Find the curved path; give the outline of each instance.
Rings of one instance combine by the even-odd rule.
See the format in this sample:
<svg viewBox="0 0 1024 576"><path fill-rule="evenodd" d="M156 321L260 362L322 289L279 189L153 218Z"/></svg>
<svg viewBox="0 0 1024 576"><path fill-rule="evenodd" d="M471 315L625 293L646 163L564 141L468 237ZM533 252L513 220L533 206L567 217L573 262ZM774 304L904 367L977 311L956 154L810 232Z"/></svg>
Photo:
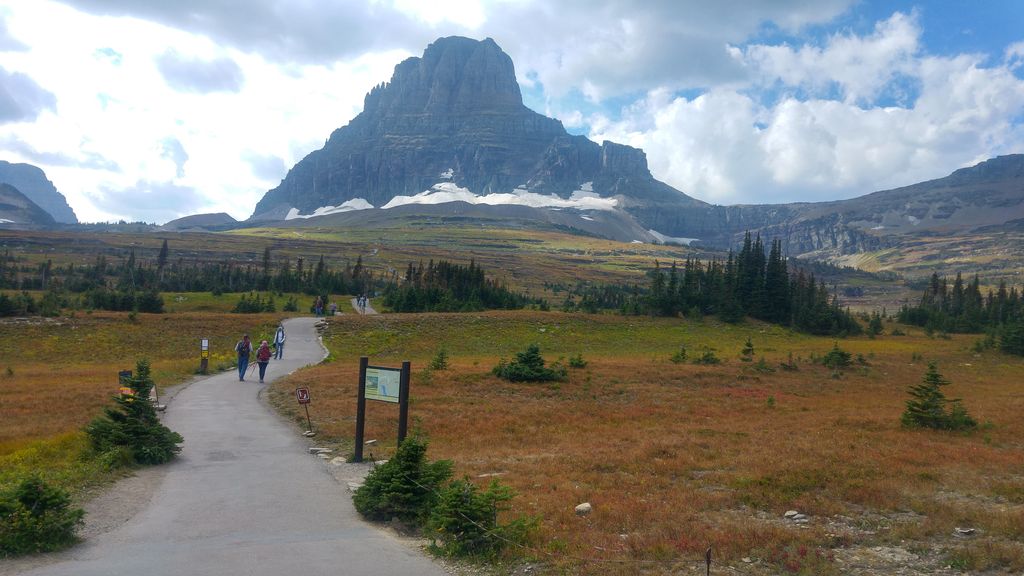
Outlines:
<svg viewBox="0 0 1024 576"><path fill-rule="evenodd" d="M116 530L101 535L63 554L64 560L23 573L52 576L267 575L404 575L441 576L447 573L427 557L383 531L361 521L351 503L350 495L332 478L323 461L309 454L306 443L259 399L258 374L240 383L234 370L193 383L179 393L168 406L163 422L186 438L180 456L166 467L165 477L146 507ZM269 382L325 356L310 317L286 320L287 342L284 359L272 361L268 369Z"/></svg>
<svg viewBox="0 0 1024 576"><path fill-rule="evenodd" d="M357 313L365 315L374 315L379 313L368 303L364 306L360 306L357 298L352 298L350 301L353 308Z"/></svg>

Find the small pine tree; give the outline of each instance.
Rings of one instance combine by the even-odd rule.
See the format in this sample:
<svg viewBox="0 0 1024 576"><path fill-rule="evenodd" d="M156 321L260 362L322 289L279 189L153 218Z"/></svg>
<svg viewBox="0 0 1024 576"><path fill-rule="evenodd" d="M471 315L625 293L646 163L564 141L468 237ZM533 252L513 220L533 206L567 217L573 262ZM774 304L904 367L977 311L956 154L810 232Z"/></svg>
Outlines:
<svg viewBox="0 0 1024 576"><path fill-rule="evenodd" d="M148 360L140 359L136 366L136 374L126 382L135 394L115 397L116 407L105 408L105 415L92 421L86 428L93 446L98 452L106 452L115 449L127 449L134 461L141 464L159 464L171 460L180 450L181 436L160 423L155 410L148 397L154 385L150 375L150 366Z"/></svg>
<svg viewBox="0 0 1024 576"><path fill-rule="evenodd" d="M837 342L834 342L833 349L823 356L821 361L823 365L834 370L836 370L850 366L852 359L851 354L839 348Z"/></svg>
<svg viewBox="0 0 1024 576"><path fill-rule="evenodd" d="M516 359L507 363L503 358L491 372L495 375L508 381L517 382L566 380L568 376L566 367L556 362L551 368L545 367L545 361L541 355L538 344L530 344L525 351L517 353Z"/></svg>
<svg viewBox="0 0 1024 576"><path fill-rule="evenodd" d="M374 520L387 520L396 517L403 521L419 524L425 521L431 506L435 500L438 488L451 477L452 462L447 460L429 462L426 457L428 442L417 436L410 436L400 444L394 456L385 463L372 470L361 487L356 490L353 496L353 502L357 511L366 518Z"/></svg>
<svg viewBox="0 0 1024 576"><path fill-rule="evenodd" d="M950 384L938 371L936 366L933 362L928 364L928 369L920 384L913 386L908 390L913 399L906 401L906 408L901 418L901 422L905 427L914 428L927 428L953 430L969 429L977 427L976 421L969 416L959 400L948 401L942 392L941 387ZM946 407L947 403L951 405L948 412Z"/></svg>
<svg viewBox="0 0 1024 576"><path fill-rule="evenodd" d="M509 544L522 544L536 523L534 519L520 518L503 525L498 522L499 513L508 510L507 504L515 495L514 490L494 480L485 490L481 490L467 479L452 481L441 490L436 505L432 508L426 526L428 533L442 542L433 546L434 551L446 556L464 556L489 557L496 554Z"/></svg>
<svg viewBox="0 0 1024 576"><path fill-rule="evenodd" d="M748 362L752 361L753 356L755 352L754 346L750 337L748 337L741 352L741 361Z"/></svg>
<svg viewBox="0 0 1024 576"><path fill-rule="evenodd" d="M447 351L442 346L438 351L429 365L431 370L446 370L449 366Z"/></svg>

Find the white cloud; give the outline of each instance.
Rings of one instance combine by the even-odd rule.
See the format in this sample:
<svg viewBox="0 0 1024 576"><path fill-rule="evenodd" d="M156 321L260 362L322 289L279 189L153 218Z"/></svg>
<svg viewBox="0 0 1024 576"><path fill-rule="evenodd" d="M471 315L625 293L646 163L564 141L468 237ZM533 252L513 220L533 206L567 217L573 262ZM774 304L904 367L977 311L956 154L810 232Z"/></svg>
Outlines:
<svg viewBox="0 0 1024 576"><path fill-rule="evenodd" d="M757 79L752 84L731 89L714 90L692 99L673 97L663 89L650 92L640 102L623 110L622 119L592 118L592 138L624 142L646 150L653 175L695 197L717 203L767 203L847 197L944 176L953 170L996 155L1024 151L1024 129L1018 120L1024 108L1024 81L1015 75L1009 56L1003 64L984 68L982 55L939 57L920 54L919 29L912 18L898 14L880 24L867 37L833 36L822 46L753 46L733 51ZM897 76L914 85L917 98L894 105L879 105L879 99L899 100L890 93L901 89L891 85ZM841 95L829 98L828 85L840 86ZM764 98L765 89L780 94L775 100ZM811 94L800 99L801 89ZM1006 54L1017 54L1012 45Z"/></svg>
<svg viewBox="0 0 1024 576"><path fill-rule="evenodd" d="M179 91L199 93L222 92L240 92L244 80L244 74L238 65L230 58L225 57L209 60L188 57L180 54L174 49L169 49L156 57L157 67L169 86Z"/></svg>
<svg viewBox="0 0 1024 576"><path fill-rule="evenodd" d="M752 45L743 50L729 50L733 57L752 70L760 81L770 85L777 81L788 87L800 87L819 95L824 94L834 86L838 86L846 103L871 102L899 76L912 73L913 58L919 49L919 38L921 31L914 16L897 13L887 20L877 23L871 36L861 37L849 33L832 35L824 47L805 45L797 49L784 45Z"/></svg>

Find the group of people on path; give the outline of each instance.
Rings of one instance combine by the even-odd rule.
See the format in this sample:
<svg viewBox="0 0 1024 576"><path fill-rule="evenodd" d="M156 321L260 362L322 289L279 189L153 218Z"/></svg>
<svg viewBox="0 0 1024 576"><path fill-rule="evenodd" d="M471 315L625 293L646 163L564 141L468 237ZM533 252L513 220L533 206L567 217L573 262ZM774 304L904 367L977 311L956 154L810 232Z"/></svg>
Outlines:
<svg viewBox="0 0 1024 576"><path fill-rule="evenodd" d="M259 371L259 383L264 383L267 367L272 356L276 359L282 359L284 346L286 337L283 325L279 324L273 340L273 352L267 340L263 340L255 350L248 334L244 334L242 339L236 344L235 349L238 359L237 363L238 367L239 381L245 381L245 377L250 365L250 357L254 354Z"/></svg>
<svg viewBox="0 0 1024 576"><path fill-rule="evenodd" d="M325 315L324 299L320 296L317 296L313 308L314 314L318 317ZM327 306L327 310L329 311L329 315L334 316L337 312L337 304L334 302L330 302Z"/></svg>

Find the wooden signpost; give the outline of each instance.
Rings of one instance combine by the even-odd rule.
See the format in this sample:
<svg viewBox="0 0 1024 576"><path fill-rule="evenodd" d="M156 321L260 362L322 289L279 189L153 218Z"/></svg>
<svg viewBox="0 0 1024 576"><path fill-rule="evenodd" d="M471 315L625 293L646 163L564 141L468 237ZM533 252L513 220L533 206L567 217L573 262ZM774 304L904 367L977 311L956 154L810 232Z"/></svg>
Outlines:
<svg viewBox="0 0 1024 576"><path fill-rule="evenodd" d="M399 404L398 442L400 445L407 435L409 388L411 365L408 361L403 362L401 368L391 368L368 365L368 357L360 357L355 446L353 462L362 462L363 458L364 437L366 410L366 399Z"/></svg>

